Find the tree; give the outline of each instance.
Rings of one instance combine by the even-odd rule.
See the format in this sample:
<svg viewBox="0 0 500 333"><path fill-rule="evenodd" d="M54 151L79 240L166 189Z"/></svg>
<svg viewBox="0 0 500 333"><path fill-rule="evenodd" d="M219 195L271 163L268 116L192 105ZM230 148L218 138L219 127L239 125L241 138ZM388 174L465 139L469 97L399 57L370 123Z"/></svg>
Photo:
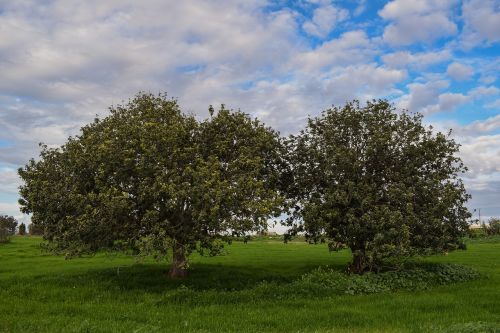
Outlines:
<svg viewBox="0 0 500 333"><path fill-rule="evenodd" d="M19 226L18 234L21 235L25 235L26 233L26 225L23 223L22 222Z"/></svg>
<svg viewBox="0 0 500 333"><path fill-rule="evenodd" d="M30 223L28 227L29 233L31 235L36 235L38 236L43 235L43 231L42 227L36 224L32 223Z"/></svg>
<svg viewBox="0 0 500 333"><path fill-rule="evenodd" d="M9 241L10 237L11 236L15 234L16 228L18 223L15 219L14 217L6 215L0 215L0 243L5 243Z"/></svg>
<svg viewBox="0 0 500 333"><path fill-rule="evenodd" d="M309 119L306 129L296 136L291 136L289 141L290 163L294 172L294 178L288 192L298 202L288 221L290 228L289 237L303 230L310 242L328 241L331 250L347 246L352 250L353 258L349 271L360 274L368 270L379 270L389 258L398 258L419 254L441 253L453 250L461 246L461 239L466 233L471 215L464 205L469 197L459 176L466 168L457 156L459 145L446 134L433 132L432 127L426 128L422 123L422 115L404 112L398 113L388 102L383 100L370 102L362 108L357 101L327 110L318 117Z"/></svg>
<svg viewBox="0 0 500 333"><path fill-rule="evenodd" d="M483 223L482 227L485 231L487 235L491 236L494 235L500 235L500 218L497 218L493 217L489 219L487 224L485 224Z"/></svg>
<svg viewBox="0 0 500 333"><path fill-rule="evenodd" d="M222 106L216 114L211 106L209 119L198 121L195 117L182 113L176 101L168 99L163 95L139 94L127 104L110 108L111 114L82 128L80 135L70 139L61 147L55 150L42 145L40 160L30 162L18 171L25 184L20 188L22 212L32 213L32 221L44 229L44 235L53 250L64 253L69 257L84 253L93 253L101 249L131 249L137 254L164 258L171 250L172 264L169 273L170 277L184 277L188 266L187 257L193 251L214 255L220 252L223 240L267 228L267 217L279 215L283 199L273 183L279 182L280 141L277 133L243 113L230 111Z"/></svg>

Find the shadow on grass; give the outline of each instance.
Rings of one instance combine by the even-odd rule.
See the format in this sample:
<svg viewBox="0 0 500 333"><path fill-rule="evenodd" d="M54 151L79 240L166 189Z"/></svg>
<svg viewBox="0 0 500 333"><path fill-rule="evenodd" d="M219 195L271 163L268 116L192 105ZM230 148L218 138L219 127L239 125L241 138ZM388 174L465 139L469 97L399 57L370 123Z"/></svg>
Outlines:
<svg viewBox="0 0 500 333"><path fill-rule="evenodd" d="M110 288L131 291L142 291L152 293L163 293L167 291L176 289L182 285L194 290L203 291L209 290L218 291L238 291L252 288L264 281L280 284L288 283L297 279L302 275L315 269L319 265L302 265L291 272L289 270L285 272L278 267L274 269L249 266L233 266L225 264L213 264L197 263L190 266L188 279L171 279L167 277L168 266L164 264L135 264L128 266L84 269L79 272L46 274L37 276L37 282L47 287L71 286L81 288L89 287ZM337 270L342 271L345 266L339 265Z"/></svg>

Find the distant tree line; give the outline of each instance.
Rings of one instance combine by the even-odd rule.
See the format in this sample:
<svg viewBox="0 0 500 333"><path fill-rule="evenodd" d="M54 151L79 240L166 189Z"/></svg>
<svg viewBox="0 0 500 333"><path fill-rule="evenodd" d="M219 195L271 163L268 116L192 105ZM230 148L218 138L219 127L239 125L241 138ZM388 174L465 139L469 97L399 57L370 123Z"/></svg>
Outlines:
<svg viewBox="0 0 500 333"><path fill-rule="evenodd" d="M181 111L177 101L164 96L141 93L127 104L110 108L110 114L83 127L80 134L56 149L41 145L40 159L31 161L18 172L24 182L20 189L20 204L24 213L32 214L32 225L42 231L50 249L70 257L103 249L125 250L140 255L152 255L160 259L168 255L173 259L169 274L172 278L186 276L189 255L193 252L212 255L219 254L225 241L266 230L268 219L285 216L283 223L289 227L286 240L302 233L310 243L327 242L331 251L348 247L354 256L348 270L355 273L381 270L388 262L412 256L446 252L463 247L462 237L466 235L470 214L464 205L469 198L459 175L467 170L458 156L459 146L447 133L443 134L423 125L421 115L396 110L387 100L372 101L363 106L355 101L340 107L334 107L308 120L306 127L297 135L282 137L275 130L239 111L228 110L222 105L217 111L210 105L208 118L201 120Z"/></svg>
<svg viewBox="0 0 500 333"><path fill-rule="evenodd" d="M22 223L18 226L18 221L12 216L4 215L0 215L0 243L5 243L9 242L11 236L15 235L17 230L18 235L25 236L27 232L26 229L26 224ZM43 230L41 226L31 223L28 227L28 231L29 235L39 235L37 236L43 235Z"/></svg>

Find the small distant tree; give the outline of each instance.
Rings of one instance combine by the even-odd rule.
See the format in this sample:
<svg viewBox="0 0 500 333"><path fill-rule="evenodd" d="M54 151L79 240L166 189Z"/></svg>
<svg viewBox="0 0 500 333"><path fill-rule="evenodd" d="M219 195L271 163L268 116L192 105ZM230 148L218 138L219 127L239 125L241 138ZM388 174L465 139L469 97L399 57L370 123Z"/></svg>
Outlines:
<svg viewBox="0 0 500 333"><path fill-rule="evenodd" d="M18 222L16 221L14 217L6 215L0 215L0 243L5 243L9 241L11 236L13 236L15 233Z"/></svg>
<svg viewBox="0 0 500 333"><path fill-rule="evenodd" d="M464 205L469 197L459 176L466 169L457 154L459 146L448 134L436 133L422 124L422 116L397 111L386 101L373 101L362 107L356 101L341 107L335 107L324 112L318 117L309 119L307 128L289 141L289 158L294 174L288 193L298 202L287 224L291 227L289 236L303 231L310 242L328 242L331 250L346 246L351 249L353 257L349 271L360 274L368 270L379 270L389 258L398 258L419 254L442 253L459 248L468 229L468 220L471 215Z"/></svg>
<svg viewBox="0 0 500 333"><path fill-rule="evenodd" d="M489 236L496 235L500 235L500 218L493 218L493 217L489 219L487 224L483 224L482 227L487 235Z"/></svg>
<svg viewBox="0 0 500 333"><path fill-rule="evenodd" d="M54 150L43 145L39 161L32 160L18 171L24 183L20 190L22 212L32 213L32 221L43 228L45 237L54 251L63 252L69 257L85 253L93 253L101 249L131 249L139 255L152 255L160 259L171 253L172 263L169 273L170 277L183 277L187 275L188 255L194 251L215 255L221 251L222 242L232 236L243 236L250 232L257 232L267 227L267 218L280 214L283 198L274 184L279 181L280 141L277 133L260 122L241 112L234 112L221 107L218 113L210 106L210 118L201 121L181 111L176 101L162 95L140 94L127 104L112 107L110 115L83 127L79 136L71 138L60 148Z"/></svg>
<svg viewBox="0 0 500 333"><path fill-rule="evenodd" d="M25 235L26 233L26 225L23 223L22 222L19 226L18 234L21 235Z"/></svg>
<svg viewBox="0 0 500 333"><path fill-rule="evenodd" d="M43 235L43 228L40 226L32 222L33 223L30 223L28 227L29 233L30 235L34 235L39 236Z"/></svg>

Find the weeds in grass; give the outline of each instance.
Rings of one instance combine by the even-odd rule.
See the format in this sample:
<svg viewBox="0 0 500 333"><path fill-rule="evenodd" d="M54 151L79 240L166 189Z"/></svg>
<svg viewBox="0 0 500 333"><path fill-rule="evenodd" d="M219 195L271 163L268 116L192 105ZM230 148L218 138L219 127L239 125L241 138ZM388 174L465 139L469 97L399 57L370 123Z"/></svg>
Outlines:
<svg viewBox="0 0 500 333"><path fill-rule="evenodd" d="M281 284L276 282L262 282L250 289L235 291L222 291L212 290L198 291L183 285L174 290L167 293L159 303L204 304L228 304L246 302L258 302L263 299L270 299L279 300L286 299L330 297L338 295L353 295L405 291L426 290L435 286L474 280L480 277L477 271L469 267L456 264L428 264L419 265L399 271L390 271L377 274L369 273L362 275L348 275L328 266L320 267L309 273L305 274L297 280L290 283Z"/></svg>

